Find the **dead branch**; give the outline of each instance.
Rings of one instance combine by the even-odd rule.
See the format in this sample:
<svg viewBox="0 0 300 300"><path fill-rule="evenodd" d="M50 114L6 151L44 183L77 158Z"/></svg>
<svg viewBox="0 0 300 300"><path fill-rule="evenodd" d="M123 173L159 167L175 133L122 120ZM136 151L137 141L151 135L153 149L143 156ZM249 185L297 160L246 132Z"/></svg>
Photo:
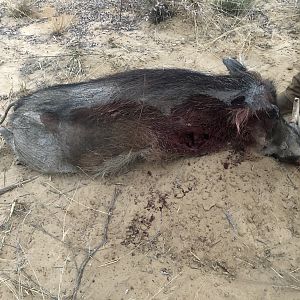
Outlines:
<svg viewBox="0 0 300 300"><path fill-rule="evenodd" d="M86 266L91 259L96 254L98 250L104 246L107 243L108 239L108 229L112 216L112 215L118 195L120 194L120 190L117 188L115 188L113 196L110 204L108 210L108 212L104 226L103 232L102 239L96 247L90 251L81 264L78 271L76 280L75 285L73 290L72 299L75 300L77 299L77 295L82 279L85 269Z"/></svg>
<svg viewBox="0 0 300 300"><path fill-rule="evenodd" d="M35 177L19 182L13 184L8 186L1 189L0 190L0 195L2 195L18 187L20 187L24 184L28 183L38 178L38 176L35 176Z"/></svg>
<svg viewBox="0 0 300 300"><path fill-rule="evenodd" d="M8 113L12 106L13 107L16 103L17 102L13 102L9 104L6 109L3 116L1 117L0 121L0 125L4 122L6 118Z"/></svg>
<svg viewBox="0 0 300 300"><path fill-rule="evenodd" d="M28 225L39 231L47 235L67 247L67 249L74 250L85 251L83 252L89 253L89 252L86 248L74 246L72 244L70 241L62 241L62 240L51 233L45 230L42 226L34 224L30 224Z"/></svg>

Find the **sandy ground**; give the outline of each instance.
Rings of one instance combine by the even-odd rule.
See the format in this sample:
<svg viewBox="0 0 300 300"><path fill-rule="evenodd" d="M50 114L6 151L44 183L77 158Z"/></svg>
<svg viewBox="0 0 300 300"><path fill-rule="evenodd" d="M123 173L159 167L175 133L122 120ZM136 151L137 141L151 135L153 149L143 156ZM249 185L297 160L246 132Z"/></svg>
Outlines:
<svg viewBox="0 0 300 300"><path fill-rule="evenodd" d="M77 299L158 299L300 299L300 205L299 200L300 174L297 168L284 165L255 153L237 154L229 151L199 158L184 159L168 164L142 165L117 178L94 180L87 175L47 177L16 164L10 149L1 141L0 158L0 181L2 187L31 178L36 179L0 196L0 299L69 299L74 293L74 288L78 286ZM5 108L14 94L62 82L73 82L96 77L127 69L145 67L181 67L212 72L226 72L220 58L227 55L244 57L249 67L274 80L280 91L296 72L300 71L299 40L299 13L290 1L271 1L259 6L260 11L252 21L232 24L216 21L208 26L208 19L201 18L196 25L181 15L157 26L135 20L133 9L124 10L121 22L118 21L118 7L112 0L99 9L99 16L86 17L85 10L95 11L90 0L78 13L78 1L37 1L34 7L36 13L29 18L16 18L9 15L6 1L0 1L0 36L0 82L1 108ZM52 35L57 26L63 28L61 36Z"/></svg>

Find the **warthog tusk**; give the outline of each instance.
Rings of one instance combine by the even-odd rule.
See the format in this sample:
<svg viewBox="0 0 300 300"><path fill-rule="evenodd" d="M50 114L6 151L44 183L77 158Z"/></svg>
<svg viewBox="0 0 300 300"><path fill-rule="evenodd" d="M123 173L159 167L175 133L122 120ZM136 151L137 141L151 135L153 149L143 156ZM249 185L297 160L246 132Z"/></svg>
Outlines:
<svg viewBox="0 0 300 300"><path fill-rule="evenodd" d="M292 117L290 122L299 125L299 98L296 98L295 96L294 100L292 113Z"/></svg>

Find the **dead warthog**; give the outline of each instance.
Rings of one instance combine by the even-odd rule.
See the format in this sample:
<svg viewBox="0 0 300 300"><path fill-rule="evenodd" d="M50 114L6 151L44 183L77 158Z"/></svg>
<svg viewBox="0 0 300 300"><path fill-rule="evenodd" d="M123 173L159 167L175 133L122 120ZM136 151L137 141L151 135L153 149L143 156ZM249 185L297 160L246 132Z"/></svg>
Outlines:
<svg viewBox="0 0 300 300"><path fill-rule="evenodd" d="M261 145L265 154L275 156L279 159L297 163L300 156L300 137L297 127L289 124L279 115L278 108L272 104L276 98L275 88L270 81L262 79L259 74L247 70L245 66L234 59L229 58L222 60L229 71L229 75L211 75L184 69L140 69L117 74L86 82L54 86L37 91L16 101L7 128L1 127L1 133L20 161L32 168L47 173L57 173L76 172L80 170L104 175L118 172L138 160L152 161L187 156L200 156L231 147L243 148L249 145Z"/></svg>

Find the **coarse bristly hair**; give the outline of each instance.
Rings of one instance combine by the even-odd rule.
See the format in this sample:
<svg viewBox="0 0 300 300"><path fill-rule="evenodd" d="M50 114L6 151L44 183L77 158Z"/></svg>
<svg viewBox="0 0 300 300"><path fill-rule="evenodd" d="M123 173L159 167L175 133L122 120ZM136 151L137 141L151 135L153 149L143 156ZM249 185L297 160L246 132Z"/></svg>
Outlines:
<svg viewBox="0 0 300 300"><path fill-rule="evenodd" d="M253 128L259 124L262 131L266 130L277 113L277 109L272 103L275 97L272 83L265 81L256 73L248 71L246 67L234 59L224 59L224 63L230 74L220 75L209 74L183 69L144 69L128 71L85 82L75 84L59 85L40 90L19 100L15 106L15 111L10 121L11 132L18 131L18 139L15 143L15 151L29 166L49 173L80 169L93 172L114 173L118 169L123 169L137 160L148 160L169 159L181 156L189 156L202 155L220 150L229 146L242 148L255 141ZM21 128L31 128L29 131Z"/></svg>

